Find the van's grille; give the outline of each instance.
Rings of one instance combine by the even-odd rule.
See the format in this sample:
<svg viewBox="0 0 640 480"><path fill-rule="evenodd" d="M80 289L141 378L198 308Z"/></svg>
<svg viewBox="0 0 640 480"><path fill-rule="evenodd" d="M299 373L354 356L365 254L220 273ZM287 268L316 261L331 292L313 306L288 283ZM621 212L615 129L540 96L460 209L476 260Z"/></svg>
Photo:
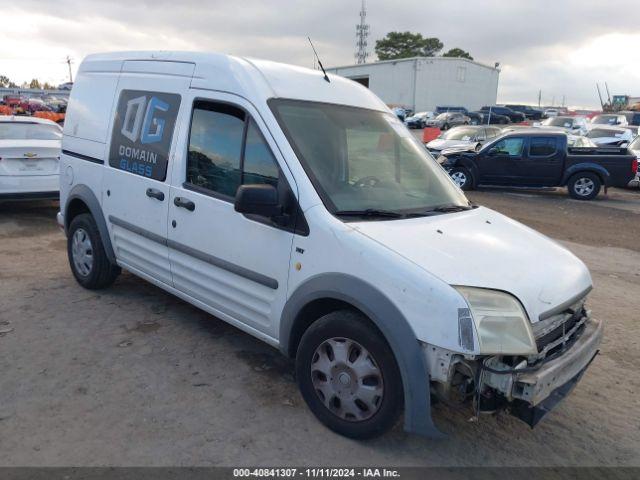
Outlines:
<svg viewBox="0 0 640 480"><path fill-rule="evenodd" d="M583 330L588 314L584 306L585 298L583 297L565 310L548 318L540 321L533 325L533 330L539 354L539 358L544 358L570 346L577 338Z"/></svg>

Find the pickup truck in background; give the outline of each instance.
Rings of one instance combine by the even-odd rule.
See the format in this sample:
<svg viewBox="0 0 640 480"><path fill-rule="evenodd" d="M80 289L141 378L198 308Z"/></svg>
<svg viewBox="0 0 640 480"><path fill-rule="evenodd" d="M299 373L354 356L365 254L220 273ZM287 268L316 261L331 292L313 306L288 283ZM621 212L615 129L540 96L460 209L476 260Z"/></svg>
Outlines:
<svg viewBox="0 0 640 480"><path fill-rule="evenodd" d="M451 151L440 157L439 161L458 186L464 190L470 190L483 185L533 188L566 186L571 197L582 200L590 200L596 197L603 186L625 187L635 177L639 161L625 148L599 147L568 147L566 134L562 132L543 132L539 130L529 129L510 132L484 145L478 152L468 151Z"/></svg>

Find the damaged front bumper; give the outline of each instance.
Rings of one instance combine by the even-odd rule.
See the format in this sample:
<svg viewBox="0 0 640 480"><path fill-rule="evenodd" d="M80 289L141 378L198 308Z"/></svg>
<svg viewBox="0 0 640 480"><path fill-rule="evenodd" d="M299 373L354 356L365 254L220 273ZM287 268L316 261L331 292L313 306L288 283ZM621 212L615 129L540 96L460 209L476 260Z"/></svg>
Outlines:
<svg viewBox="0 0 640 480"><path fill-rule="evenodd" d="M539 366L525 366L501 372L498 366L485 361L488 366L481 372L480 385L482 390L499 393L501 399L507 402L507 406L512 414L533 426L571 391L596 355L603 336L603 322L588 317L581 332L568 348L553 358L542 360Z"/></svg>

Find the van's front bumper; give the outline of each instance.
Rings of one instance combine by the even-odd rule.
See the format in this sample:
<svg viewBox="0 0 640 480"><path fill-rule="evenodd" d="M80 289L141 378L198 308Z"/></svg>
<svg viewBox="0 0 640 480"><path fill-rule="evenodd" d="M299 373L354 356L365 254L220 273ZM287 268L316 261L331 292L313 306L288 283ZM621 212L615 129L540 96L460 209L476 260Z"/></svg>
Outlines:
<svg viewBox="0 0 640 480"><path fill-rule="evenodd" d="M556 358L546 363L538 370L516 375L514 386L513 396L529 403L535 406L541 403L546 399L556 390L584 372L596 355L603 336L603 322L591 318L585 325L585 329L571 348Z"/></svg>
<svg viewBox="0 0 640 480"><path fill-rule="evenodd" d="M508 407L512 414L533 426L565 397L570 393L597 354L603 335L603 323L596 319L590 318L585 324L584 329L573 345L557 357L545 362L540 368L507 375L503 374L488 373L487 384L502 394L508 401Z"/></svg>

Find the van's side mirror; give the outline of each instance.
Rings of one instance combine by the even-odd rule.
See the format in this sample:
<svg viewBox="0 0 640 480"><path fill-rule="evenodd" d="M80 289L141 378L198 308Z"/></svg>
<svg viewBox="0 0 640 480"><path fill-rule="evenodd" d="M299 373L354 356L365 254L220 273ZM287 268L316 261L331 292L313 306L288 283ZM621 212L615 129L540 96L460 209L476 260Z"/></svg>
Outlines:
<svg viewBox="0 0 640 480"><path fill-rule="evenodd" d="M263 216L269 218L282 214L282 208L279 202L277 189L273 186L268 184L250 184L248 185L241 185L238 189L236 194L234 207L237 212L245 214L250 214Z"/></svg>
<svg viewBox="0 0 640 480"><path fill-rule="evenodd" d="M499 154L499 149L496 147L491 147L487 152L489 156L494 156L498 154Z"/></svg>

